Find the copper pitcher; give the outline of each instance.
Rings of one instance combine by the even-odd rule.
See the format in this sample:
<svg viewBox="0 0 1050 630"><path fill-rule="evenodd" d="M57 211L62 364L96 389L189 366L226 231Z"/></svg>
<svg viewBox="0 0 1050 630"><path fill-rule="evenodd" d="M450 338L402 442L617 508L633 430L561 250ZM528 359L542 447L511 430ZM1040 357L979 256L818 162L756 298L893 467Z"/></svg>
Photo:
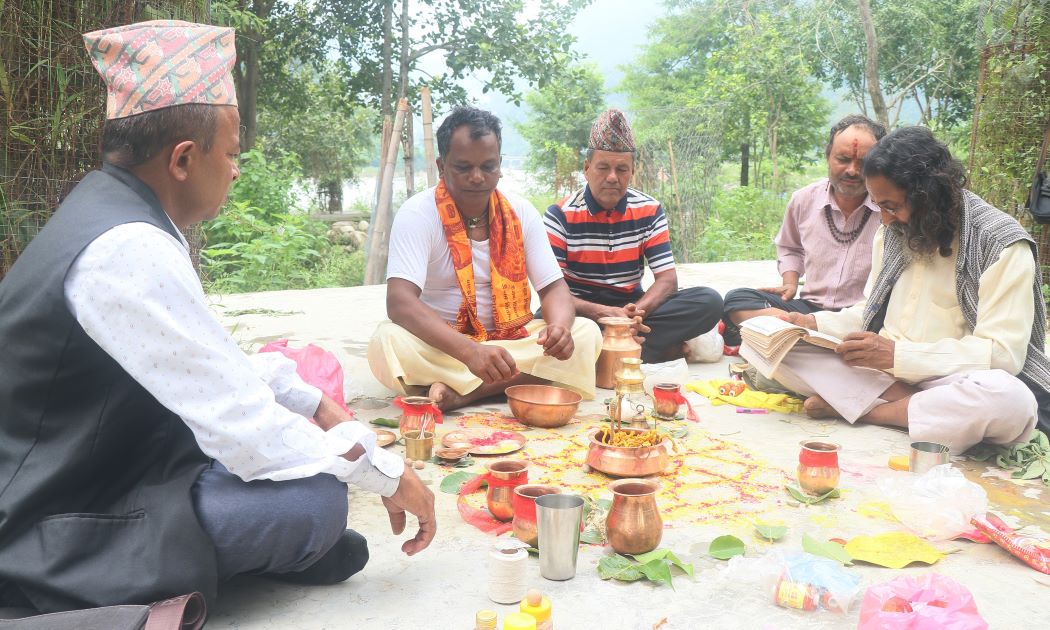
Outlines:
<svg viewBox="0 0 1050 630"><path fill-rule="evenodd" d="M527 462L520 460L507 459L493 462L487 465L488 472L487 476L488 488L486 496L486 504L493 517L501 521L510 521L514 515L513 498L515 488L528 482Z"/></svg>
<svg viewBox="0 0 1050 630"><path fill-rule="evenodd" d="M559 488L552 486L536 484L524 484L514 488L512 531L515 537L533 547L537 546L538 533L535 501L538 497L549 494L556 494L561 492Z"/></svg>
<svg viewBox="0 0 1050 630"><path fill-rule="evenodd" d="M660 485L655 481L637 478L627 478L612 482L609 487L613 494L613 501L606 523L608 542L617 553L626 554L640 554L656 549L662 538L663 523L656 504L655 495Z"/></svg>
<svg viewBox="0 0 1050 630"><path fill-rule="evenodd" d="M598 319L597 323L603 327L603 338L602 349L596 365L596 385L601 388L612 390L615 386L615 373L620 367L620 360L624 358L640 358L642 346L635 341L630 327L634 322L631 318L621 317L604 317Z"/></svg>

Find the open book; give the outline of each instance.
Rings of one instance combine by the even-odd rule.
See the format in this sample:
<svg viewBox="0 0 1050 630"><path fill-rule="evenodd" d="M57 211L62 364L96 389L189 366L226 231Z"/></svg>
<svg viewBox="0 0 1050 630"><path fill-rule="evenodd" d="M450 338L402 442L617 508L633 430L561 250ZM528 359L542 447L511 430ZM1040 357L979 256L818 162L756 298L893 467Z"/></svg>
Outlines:
<svg viewBox="0 0 1050 630"><path fill-rule="evenodd" d="M836 337L795 325L771 316L759 316L746 320L740 324L742 343L740 355L749 360L763 375L770 377L790 350L801 340L819 347L834 350L842 341Z"/></svg>

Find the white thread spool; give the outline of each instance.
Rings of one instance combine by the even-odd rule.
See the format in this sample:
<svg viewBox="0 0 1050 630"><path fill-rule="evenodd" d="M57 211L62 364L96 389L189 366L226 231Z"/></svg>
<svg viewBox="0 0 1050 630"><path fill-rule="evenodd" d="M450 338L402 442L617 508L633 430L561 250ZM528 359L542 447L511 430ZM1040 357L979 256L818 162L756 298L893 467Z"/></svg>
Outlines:
<svg viewBox="0 0 1050 630"><path fill-rule="evenodd" d="M519 602L525 597L527 590L526 573L528 554L524 549L508 541L496 544L490 551L488 560L489 570L489 598L496 603L505 604L511 604Z"/></svg>

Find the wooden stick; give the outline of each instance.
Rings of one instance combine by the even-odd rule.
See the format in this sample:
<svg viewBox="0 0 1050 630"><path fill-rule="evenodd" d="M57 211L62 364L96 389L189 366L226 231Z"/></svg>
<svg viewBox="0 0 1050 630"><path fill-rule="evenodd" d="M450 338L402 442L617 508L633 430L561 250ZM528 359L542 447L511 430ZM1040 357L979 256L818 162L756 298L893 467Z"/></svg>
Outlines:
<svg viewBox="0 0 1050 630"><path fill-rule="evenodd" d="M682 224L686 223L685 216L685 210L682 206L681 199L679 193L678 183L676 171L676 165L674 156L672 140L669 138L667 142L668 144L671 170L672 186L678 213L682 218ZM689 263L689 258L688 245L683 250L683 262Z"/></svg>
<svg viewBox="0 0 1050 630"><path fill-rule="evenodd" d="M369 249L364 281L365 285L380 284L384 281L388 255L389 233L392 220L393 179L400 142L395 140L400 137L409 108L407 99L403 98L399 100L386 157L383 165L380 197L376 208L373 235Z"/></svg>
<svg viewBox="0 0 1050 630"><path fill-rule="evenodd" d="M438 178L436 163L433 129L433 119L431 97L429 87L425 86L421 88L422 108L422 118L424 141L424 148L426 164L427 183L428 187L436 186Z"/></svg>

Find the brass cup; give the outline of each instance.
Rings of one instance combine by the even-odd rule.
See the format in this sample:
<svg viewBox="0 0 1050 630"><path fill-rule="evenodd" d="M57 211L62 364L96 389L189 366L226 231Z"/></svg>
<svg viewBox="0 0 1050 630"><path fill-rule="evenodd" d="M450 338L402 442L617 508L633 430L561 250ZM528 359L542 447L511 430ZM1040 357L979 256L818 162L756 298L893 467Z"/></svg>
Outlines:
<svg viewBox="0 0 1050 630"><path fill-rule="evenodd" d="M829 492L837 487L840 475L838 460L839 444L828 442L807 440L800 443L800 461L797 471L797 476L800 488L805 492L812 495L821 495ZM809 458L819 458L819 463L810 463Z"/></svg>
<svg viewBox="0 0 1050 630"><path fill-rule="evenodd" d="M527 483L528 476L527 463L521 460L506 459L493 462L487 465L488 473L490 480L486 496L486 504L493 517L501 521L510 521L514 515L513 502L513 491L515 487Z"/></svg>
<svg viewBox="0 0 1050 630"><path fill-rule="evenodd" d="M430 459L432 455L434 442L434 433L424 431L421 438L419 429L404 433L404 438L406 446L406 458L413 460L425 461Z"/></svg>
<svg viewBox="0 0 1050 630"><path fill-rule="evenodd" d="M637 478L627 478L612 482L609 486L613 493L613 502L606 523L608 541L615 551L622 554L640 554L656 549L662 538L663 523L656 504L655 495L660 486L656 481Z"/></svg>

